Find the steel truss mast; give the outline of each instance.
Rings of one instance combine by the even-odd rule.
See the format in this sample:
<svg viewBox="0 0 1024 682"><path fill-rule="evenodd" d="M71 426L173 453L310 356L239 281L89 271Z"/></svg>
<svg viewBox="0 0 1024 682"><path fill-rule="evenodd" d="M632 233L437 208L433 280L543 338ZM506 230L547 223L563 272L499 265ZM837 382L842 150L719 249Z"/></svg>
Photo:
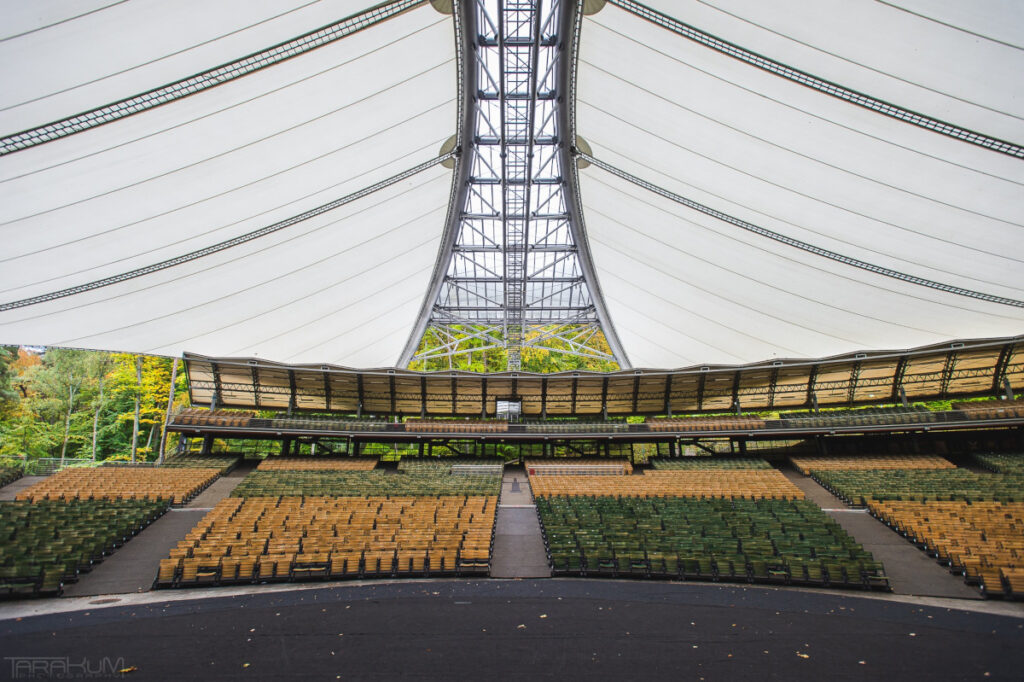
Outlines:
<svg viewBox="0 0 1024 682"><path fill-rule="evenodd" d="M456 174L456 209L450 217L449 229L421 315L399 364L406 365L413 361L456 356L473 351L505 347L510 371L520 370L523 348L555 348L558 352L628 364L600 301L578 211L573 206L576 191L575 170L570 154L573 136L565 107L571 107L570 83L577 7L563 4L568 0L472 0L456 11L455 22L470 40L462 40L463 75L469 83L467 107ZM611 352L597 341L603 332Z"/></svg>

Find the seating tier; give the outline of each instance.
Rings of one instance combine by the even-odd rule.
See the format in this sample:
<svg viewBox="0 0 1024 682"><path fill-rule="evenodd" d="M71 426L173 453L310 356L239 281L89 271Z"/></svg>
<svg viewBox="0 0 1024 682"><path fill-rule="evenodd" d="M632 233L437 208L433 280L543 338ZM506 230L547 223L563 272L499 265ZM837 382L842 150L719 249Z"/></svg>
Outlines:
<svg viewBox="0 0 1024 682"><path fill-rule="evenodd" d="M459 575L487 574L497 505L497 496L429 497L369 497L272 497L228 498L219 503L178 545L161 564L156 585L164 587L214 583L218 584L310 579Z"/></svg>
<svg viewBox="0 0 1024 682"><path fill-rule="evenodd" d="M671 498L648 499L601 497L538 497L537 505L551 562L556 575L660 577L679 579L726 580L888 589L882 566L814 504L802 501Z"/></svg>
<svg viewBox="0 0 1024 682"><path fill-rule="evenodd" d="M253 471L232 492L233 497L322 496L349 497L370 495L383 496L496 495L500 493L501 479L500 474L451 476L447 475L433 476L391 473L380 470L360 472Z"/></svg>
<svg viewBox="0 0 1024 682"><path fill-rule="evenodd" d="M163 468L120 467L72 468L62 470L19 493L16 499L31 501L50 499L118 499L122 500L139 499L162 499L172 504L183 504L203 490L219 476L219 470L215 468Z"/></svg>
<svg viewBox="0 0 1024 682"><path fill-rule="evenodd" d="M0 597L15 597L59 593L64 583L77 580L79 573L86 571L163 514L168 508L167 502L138 500L29 501L0 502Z"/></svg>
<svg viewBox="0 0 1024 682"><path fill-rule="evenodd" d="M922 455L857 455L855 456L795 456L789 457L790 463L805 475L810 475L811 470L872 470L895 469L952 469L957 467L943 457Z"/></svg>
<svg viewBox="0 0 1024 682"><path fill-rule="evenodd" d="M684 497L771 499L804 499L804 493L776 470L696 470L692 471L649 471L641 476L530 476L530 482L535 496Z"/></svg>
<svg viewBox="0 0 1024 682"><path fill-rule="evenodd" d="M746 469L750 470L771 469L771 465L763 459L759 458L727 457L700 456L671 459L655 458L649 461L654 469L660 471L686 471L695 470Z"/></svg>
<svg viewBox="0 0 1024 682"><path fill-rule="evenodd" d="M308 457L271 456L261 461L257 467L258 471L368 471L374 469L378 460L369 458Z"/></svg>

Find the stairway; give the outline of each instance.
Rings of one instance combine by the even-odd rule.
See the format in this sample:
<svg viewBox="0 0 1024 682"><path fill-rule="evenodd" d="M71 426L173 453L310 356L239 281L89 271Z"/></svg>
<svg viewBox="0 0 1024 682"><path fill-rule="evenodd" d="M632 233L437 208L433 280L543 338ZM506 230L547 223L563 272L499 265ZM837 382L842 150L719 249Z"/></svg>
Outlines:
<svg viewBox="0 0 1024 682"><path fill-rule="evenodd" d="M812 479L796 471L783 469L782 474L804 492L807 498L817 504L857 541L878 560L882 561L894 593L909 595L978 599L982 598L979 592L965 584L962 577L955 576L922 551L873 517L865 510L852 508Z"/></svg>
<svg viewBox="0 0 1024 682"><path fill-rule="evenodd" d="M501 495L499 501L490 575L495 578L546 578L552 576L544 546L533 498L525 471L522 466L506 467L503 475Z"/></svg>

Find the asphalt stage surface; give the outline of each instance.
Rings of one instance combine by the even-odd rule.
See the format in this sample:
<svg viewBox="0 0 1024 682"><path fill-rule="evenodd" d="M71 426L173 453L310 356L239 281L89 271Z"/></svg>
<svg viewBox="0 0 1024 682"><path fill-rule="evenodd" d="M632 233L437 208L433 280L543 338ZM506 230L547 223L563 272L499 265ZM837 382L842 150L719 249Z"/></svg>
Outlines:
<svg viewBox="0 0 1024 682"><path fill-rule="evenodd" d="M422 679L811 680L950 680L1021 679L1024 662L1024 618L805 590L601 580L479 580L367 584L181 599L181 590L151 595L179 598L127 606L88 606L89 610L23 617L0 614L0 679L25 677L33 664L50 674L67 668L70 680L83 673L128 669L125 680L316 679Z"/></svg>

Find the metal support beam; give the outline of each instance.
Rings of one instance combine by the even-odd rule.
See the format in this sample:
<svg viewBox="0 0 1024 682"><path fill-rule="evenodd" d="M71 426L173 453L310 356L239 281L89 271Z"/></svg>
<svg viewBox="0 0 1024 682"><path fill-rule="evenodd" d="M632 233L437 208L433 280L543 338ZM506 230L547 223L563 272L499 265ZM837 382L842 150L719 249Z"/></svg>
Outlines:
<svg viewBox="0 0 1024 682"><path fill-rule="evenodd" d="M905 355L899 358L894 372L892 390L891 400L895 403L902 393L904 404L906 404L906 395L903 387L903 383L909 359L909 357Z"/></svg>
<svg viewBox="0 0 1024 682"><path fill-rule="evenodd" d="M809 406L813 406L814 412L818 411L815 392L817 377L819 370L819 365L815 364L811 366L811 367L808 379L806 405Z"/></svg>
<svg viewBox="0 0 1024 682"><path fill-rule="evenodd" d="M331 409L331 393L330 378L328 372L328 368L324 365L322 376L325 401L325 409L329 412Z"/></svg>
<svg viewBox="0 0 1024 682"><path fill-rule="evenodd" d="M427 393L426 376L420 376L420 387L421 401L420 418L426 418Z"/></svg>
<svg viewBox="0 0 1024 682"><path fill-rule="evenodd" d="M256 361L250 361L250 370L252 381L253 398L256 409L260 409L259 377L258 364Z"/></svg>
<svg viewBox="0 0 1024 682"><path fill-rule="evenodd" d="M640 382L640 372L638 371L634 373L632 397L632 410L634 414L638 411L639 392Z"/></svg>
<svg viewBox="0 0 1024 682"><path fill-rule="evenodd" d="M741 372L738 371L734 373L732 388L732 405L736 411L737 415L741 413L741 409L739 395L739 390L741 379Z"/></svg>
<svg viewBox="0 0 1024 682"><path fill-rule="evenodd" d="M1003 346L1001 350L994 369L992 391L997 393L1006 381L1006 376L1007 368L1015 346L1015 344L1009 343Z"/></svg>
<svg viewBox="0 0 1024 682"><path fill-rule="evenodd" d="M541 379L541 416L543 420L547 418L546 406L547 408L547 387L548 381L546 377Z"/></svg>
<svg viewBox="0 0 1024 682"><path fill-rule="evenodd" d="M943 370L942 369L939 397L945 397L948 393L948 388L953 375L957 360L957 352L950 352L946 357Z"/></svg>
<svg viewBox="0 0 1024 682"><path fill-rule="evenodd" d="M857 386L862 365L860 361L853 363L850 374L849 385L847 396L847 402L853 404L855 401Z"/></svg>

